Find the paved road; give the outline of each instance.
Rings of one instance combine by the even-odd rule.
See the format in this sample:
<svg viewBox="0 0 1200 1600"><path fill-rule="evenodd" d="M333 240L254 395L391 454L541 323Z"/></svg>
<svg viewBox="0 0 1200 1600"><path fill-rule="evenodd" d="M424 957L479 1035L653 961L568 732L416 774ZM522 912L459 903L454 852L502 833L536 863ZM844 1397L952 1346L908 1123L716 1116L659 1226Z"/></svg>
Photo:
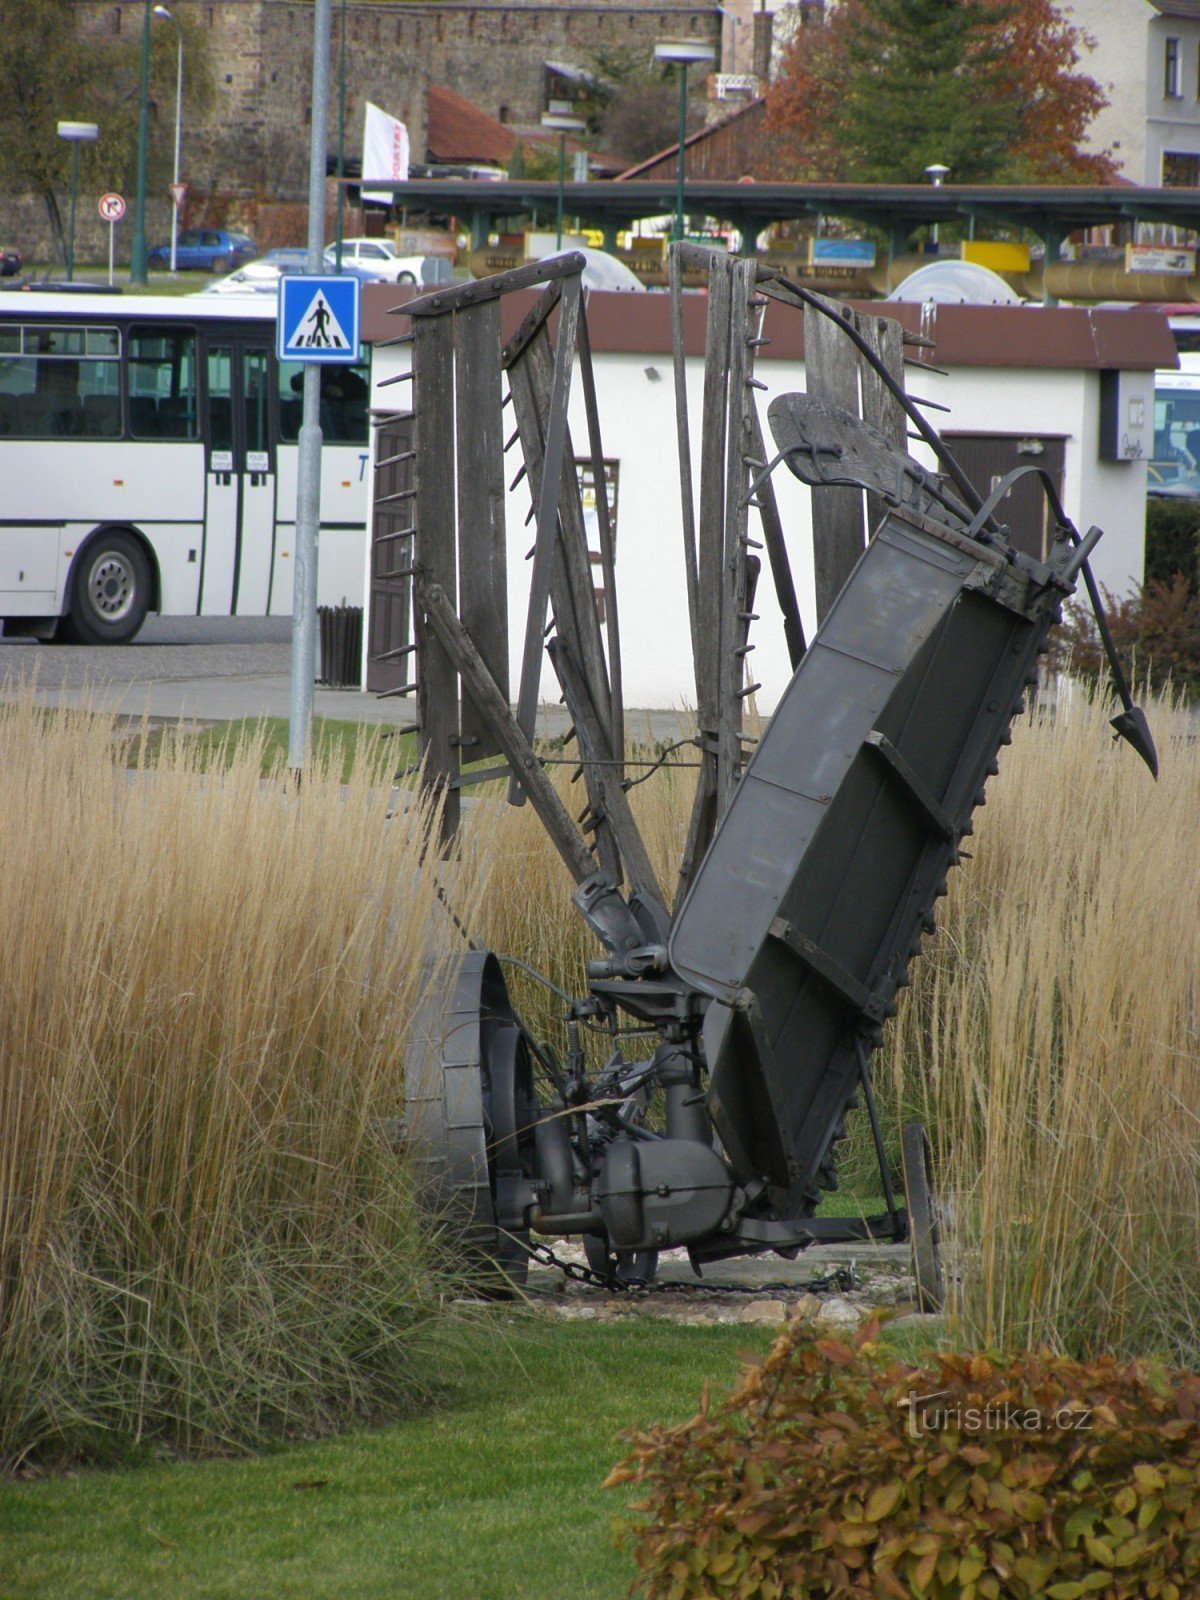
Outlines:
<svg viewBox="0 0 1200 1600"><path fill-rule="evenodd" d="M95 647L0 640L0 700L16 698L31 683L37 701L50 705L93 705L131 716L165 720L221 721L239 717L288 716L290 711L291 620L287 618L151 618L132 645ZM316 686L314 695L315 716L401 725L414 721L412 702L384 699L356 690L335 690ZM648 724L657 739L677 738L683 730L681 713L674 711L628 712L627 725L640 736ZM568 721L561 707L545 707L539 715L539 729L548 734L563 732Z"/></svg>
<svg viewBox="0 0 1200 1600"><path fill-rule="evenodd" d="M165 719L225 720L242 716L288 715L290 704L290 618L168 619L150 618L135 644L96 647L0 640L0 697L11 698L30 683L42 703L76 705L89 703L130 715ZM316 714L397 723L404 714L397 704L355 691L331 691L316 687Z"/></svg>

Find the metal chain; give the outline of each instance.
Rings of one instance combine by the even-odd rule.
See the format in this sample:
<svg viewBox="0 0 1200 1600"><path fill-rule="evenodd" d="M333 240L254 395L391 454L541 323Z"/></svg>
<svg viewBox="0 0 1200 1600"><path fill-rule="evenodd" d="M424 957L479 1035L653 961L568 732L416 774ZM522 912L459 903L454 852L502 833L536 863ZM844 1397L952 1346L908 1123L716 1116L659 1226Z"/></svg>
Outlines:
<svg viewBox="0 0 1200 1600"><path fill-rule="evenodd" d="M617 1294L649 1295L670 1292L688 1294L706 1294L713 1293L753 1295L759 1297L772 1292L813 1293L835 1290L840 1293L852 1292L862 1286L855 1260L801 1283L770 1282L760 1285L716 1285L637 1280L622 1282L582 1264L562 1259L547 1245L521 1240L521 1244L533 1261L562 1272L569 1280Z"/></svg>

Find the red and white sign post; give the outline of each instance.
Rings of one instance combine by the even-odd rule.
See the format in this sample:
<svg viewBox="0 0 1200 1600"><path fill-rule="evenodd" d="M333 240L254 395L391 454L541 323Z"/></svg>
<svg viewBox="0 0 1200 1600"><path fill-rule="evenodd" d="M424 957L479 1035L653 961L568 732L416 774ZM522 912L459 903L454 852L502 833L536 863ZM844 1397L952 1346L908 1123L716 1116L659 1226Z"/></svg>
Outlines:
<svg viewBox="0 0 1200 1600"><path fill-rule="evenodd" d="M125 201L119 193L109 192L100 197L98 208L101 218L109 223L108 281L110 288L114 281L114 246L115 224L124 217L126 210Z"/></svg>

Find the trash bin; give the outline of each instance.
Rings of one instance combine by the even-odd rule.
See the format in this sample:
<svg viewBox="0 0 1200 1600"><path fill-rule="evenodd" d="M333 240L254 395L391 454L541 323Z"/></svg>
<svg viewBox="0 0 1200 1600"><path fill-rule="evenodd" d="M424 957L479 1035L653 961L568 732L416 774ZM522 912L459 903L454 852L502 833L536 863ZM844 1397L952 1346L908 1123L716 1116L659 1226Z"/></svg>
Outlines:
<svg viewBox="0 0 1200 1600"><path fill-rule="evenodd" d="M361 686L361 669L363 610L361 606L318 606L319 663L316 681L321 685L334 688L356 688Z"/></svg>

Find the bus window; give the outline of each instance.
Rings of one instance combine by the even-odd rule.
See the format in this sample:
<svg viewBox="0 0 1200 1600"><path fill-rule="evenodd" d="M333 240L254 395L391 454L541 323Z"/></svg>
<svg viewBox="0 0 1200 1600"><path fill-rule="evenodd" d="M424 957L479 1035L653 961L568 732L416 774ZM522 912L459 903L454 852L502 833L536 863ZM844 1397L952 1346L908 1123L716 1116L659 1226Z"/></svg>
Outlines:
<svg viewBox="0 0 1200 1600"><path fill-rule="evenodd" d="M0 345L0 435L30 438L115 438L120 436L120 351L118 330L110 327L39 325L8 325Z"/></svg>
<svg viewBox="0 0 1200 1600"><path fill-rule="evenodd" d="M244 443L247 453L265 454L270 448L268 403L269 399L268 388L269 381L268 354L265 350L244 350L243 355L243 401L245 424Z"/></svg>
<svg viewBox="0 0 1200 1600"><path fill-rule="evenodd" d="M367 445L369 436L369 363L361 358L353 365L329 364L321 369L321 406L320 421L324 443ZM297 442L302 419L303 363L286 362L279 365L280 400L280 435L283 442Z"/></svg>
<svg viewBox="0 0 1200 1600"><path fill-rule="evenodd" d="M233 452L233 404L232 400L233 364L232 350L228 348L210 348L207 360L207 376L210 440L212 452Z"/></svg>
<svg viewBox="0 0 1200 1600"><path fill-rule="evenodd" d="M198 430L195 335L189 331L134 329L129 334L129 384L131 432L134 438L187 440L196 438Z"/></svg>

